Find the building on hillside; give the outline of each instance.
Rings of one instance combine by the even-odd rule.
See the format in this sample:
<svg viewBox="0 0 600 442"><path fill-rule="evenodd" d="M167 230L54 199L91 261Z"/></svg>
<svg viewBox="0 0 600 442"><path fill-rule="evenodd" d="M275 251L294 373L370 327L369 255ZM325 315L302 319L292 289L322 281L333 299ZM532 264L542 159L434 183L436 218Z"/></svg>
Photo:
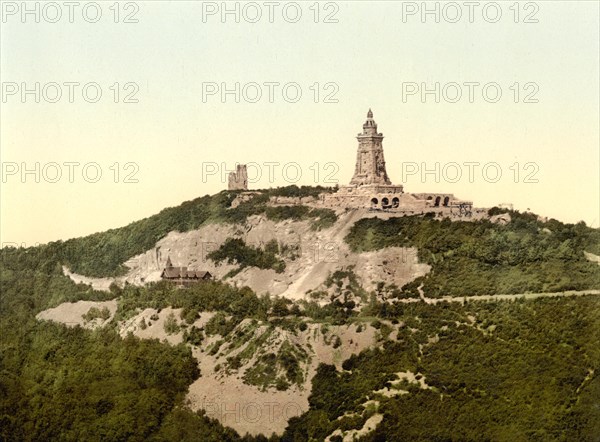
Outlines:
<svg viewBox="0 0 600 442"><path fill-rule="evenodd" d="M170 257L168 257L165 267L161 274L161 279L173 282L180 286L186 286L195 283L210 280L212 279L212 275L207 271L190 270L186 267L177 267L173 266Z"/></svg>
<svg viewBox="0 0 600 442"><path fill-rule="evenodd" d="M228 190L248 190L248 182L247 167L244 163L243 165L237 164L235 172L230 172L228 176Z"/></svg>
<svg viewBox="0 0 600 442"><path fill-rule="evenodd" d="M336 193L322 194L322 202L326 207L337 208L365 208L395 212L454 212L462 216L471 216L472 202L461 200L448 193L405 193L402 185L393 185L387 173L382 144L383 135L377 131L377 125L373 118L373 112L369 109L366 121L363 125L363 131L357 135L358 147L354 174L349 185L341 186Z"/></svg>

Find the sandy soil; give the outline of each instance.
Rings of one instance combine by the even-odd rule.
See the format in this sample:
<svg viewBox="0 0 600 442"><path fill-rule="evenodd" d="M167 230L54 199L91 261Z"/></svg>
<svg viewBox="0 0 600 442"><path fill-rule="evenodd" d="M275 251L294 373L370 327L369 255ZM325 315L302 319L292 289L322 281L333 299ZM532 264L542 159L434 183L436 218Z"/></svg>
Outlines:
<svg viewBox="0 0 600 442"><path fill-rule="evenodd" d="M405 394L409 394L409 392L396 387L396 385L404 381L418 385L423 389L431 388L426 384L425 379L422 375L417 379L417 375L409 371L396 373L397 379L390 382L393 388L384 387L383 389L373 392L374 395L379 395L387 397L392 397ZM351 442L375 430L377 426L383 419L383 415L377 412L366 420L362 428L345 431L338 429L333 432L324 439L329 442L333 436L342 436L344 442ZM375 411L378 411L380 403L377 399L370 399L362 404L364 410L363 413L370 408L374 408ZM356 415L356 413L347 413L346 415L351 416Z"/></svg>
<svg viewBox="0 0 600 442"><path fill-rule="evenodd" d="M342 430L338 429L324 439L327 442L329 442L333 436L342 436L344 442L352 442L359 439L361 437L366 435L375 430L378 424L382 421L384 416L378 413L376 413L369 417L366 421L361 429L355 429L344 432Z"/></svg>
<svg viewBox="0 0 600 442"><path fill-rule="evenodd" d="M192 269L206 270L219 279L238 266L226 264L217 265L205 256L231 237L242 238L248 245L261 246L275 239L279 244L296 248L296 254L283 256L287 268L282 273L255 268L247 268L227 281L233 284L247 285L260 295L267 293L284 296L293 299L303 299L307 291L319 288L332 272L355 265L355 272L368 290L374 287L379 280L400 286L429 271L429 266L418 262L416 249L395 247L381 251L357 254L351 252L343 240L356 221L364 217L377 216L367 211L355 210L340 213L338 220L332 227L319 231L312 231L310 222L285 220L281 222L274 222L261 215L251 216L244 225L211 224L185 233L171 232L152 249L127 261L125 265L131 269L125 278L129 283L140 284L158 280L168 256L176 266L186 266ZM102 281L95 281L98 287Z"/></svg>
<svg viewBox="0 0 600 442"><path fill-rule="evenodd" d="M112 320L117 309L117 301L115 300L101 302L87 301L80 301L73 303L63 303L56 307L41 312L36 315L36 319L41 320L49 320L62 323L68 326L81 326L85 328L93 329L98 327L102 327ZM106 321L99 318L89 322L85 322L82 316L88 312L93 306L101 310L105 307L109 310L110 316Z"/></svg>
<svg viewBox="0 0 600 442"><path fill-rule="evenodd" d="M309 323L306 331L294 333L276 328L271 338L248 360L239 369L227 372L224 368L227 364L227 358L239 353L266 329L266 324L257 324L254 335L244 339L237 348L233 348L236 343L232 337L236 331L249 325L252 320L246 318L228 337L214 356L207 353L212 344L222 338L217 335L205 339L201 346L192 348L193 355L198 361L202 376L189 387L186 404L193 410L204 409L208 415L233 428L242 435L246 433L253 435L283 433L290 418L301 414L308 410L308 397L311 391L312 379L319 363L335 364L338 370L342 370L341 363L352 355L378 344L378 331L367 323L363 324L363 331L359 333L355 325L335 326ZM301 367L306 376L303 385L294 385L284 392L272 388L262 392L259 387L245 384L243 378L245 370L253 366L258 352L276 352L285 341L300 345L309 356ZM64 303L57 307L38 313L37 318L41 320L52 320L72 326L79 325L90 328L103 326L112 319L117 308L117 300L102 302L81 301L74 303ZM173 334L167 334L163 326L171 313L179 325L183 323L180 318L180 309L165 308L159 312L153 309L146 309L118 325L120 335L124 337L129 333L144 339L157 339L176 345L182 341L182 330ZM408 393L395 385L404 381L428 388L425 377L408 371L397 373L391 387L386 387L372 393L389 397ZM339 433L346 440L366 434L374 429L381 420L376 412L361 429L332 433L330 437ZM105 321L96 320L86 324L81 317L92 307L109 308L110 318ZM589 293L600 294L600 290L576 292L564 292L556 294L528 294L527 297L554 296L579 296ZM193 325L203 328L215 313L203 312ZM515 299L515 295L470 297L484 300ZM362 405L378 407L378 400L372 399ZM436 345L436 336L431 336L427 345ZM342 344L337 348L333 348L338 336ZM464 297L448 299L458 302L464 302ZM434 304L440 300L424 298ZM470 325L475 322L475 318L469 316Z"/></svg>
<svg viewBox="0 0 600 442"><path fill-rule="evenodd" d="M279 434L283 432L290 418L301 414L308 409L308 396L310 392L308 389L301 390L296 387L284 391L270 390L266 392L262 392L256 387L244 384L240 375L222 378L215 373L214 368L217 360L196 348L193 353L198 360L202 376L190 386L187 398L189 406L194 410L204 409L209 417L218 419L222 424L232 427L242 435L246 433L254 435L261 434L270 435L274 432Z"/></svg>
<svg viewBox="0 0 600 442"><path fill-rule="evenodd" d="M101 291L109 291L110 285L114 282L120 285L122 285L124 278L97 278L89 277L73 273L65 266L62 266L63 274L68 277L77 284L82 283L88 285L90 285L93 289Z"/></svg>
<svg viewBox="0 0 600 442"><path fill-rule="evenodd" d="M600 256L589 252L585 252L584 250L584 254L587 260L588 259L589 261L596 262L599 266L600 264Z"/></svg>
<svg viewBox="0 0 600 442"><path fill-rule="evenodd" d="M231 352L227 352L227 344L214 356L208 355L207 350L220 336L213 336L205 340L201 346L191 349L199 364L202 376L190 386L186 402L193 410L204 409L210 417L216 418L224 424L233 428L241 434L282 434L289 419L307 411L313 376L319 363L335 364L341 371L341 363L353 354L357 354L375 344L377 339L377 330L367 324L363 324L363 332L356 332L356 325L328 326L326 330L318 323L310 323L304 332L293 333L277 328L273 338L260 351L275 351L285 341L302 346L309 356L303 367L305 382L301 385L294 385L284 392L272 388L262 392L259 387L245 384L242 378L246 369L253 366L254 358L246 362L239 370L227 373L223 369L215 370L217 364L226 366L226 357L240 353L250 341ZM41 320L51 320L73 326L78 325L90 328L104 325L112 319L117 308L117 300L102 302L80 301L76 303L64 303L57 307L40 313L37 318ZM180 309L165 308L160 311L148 308L129 319L118 324L119 334L124 337L129 333L144 339L158 339L174 346L182 341L183 330L173 334L166 333L164 326L166 320L172 313L178 324L182 324L180 317ZM107 321L84 323L82 315L88 312L91 307L108 308L112 316ZM203 328L214 313L204 311L193 325ZM342 344L337 348L332 348L337 336ZM246 326L251 320L244 320L237 328ZM257 329L257 335L266 327L262 326Z"/></svg>
<svg viewBox="0 0 600 442"><path fill-rule="evenodd" d="M193 355L198 361L202 376L190 386L186 401L192 410L204 409L208 415L233 428L241 434L282 434L290 418L301 414L308 410L308 397L311 391L312 379L319 363L335 364L339 371L344 360L376 344L377 330L367 324L363 324L363 331L357 333L355 325L328 326L326 330L318 323L310 323L305 331L294 333L276 328L272 338L261 347L260 352L275 352L285 341L300 345L308 354L308 359L302 368L305 374L305 382L301 385L294 385L285 391L278 391L274 387L262 392L257 386L244 384L242 377L246 369L253 366L256 356L244 364L239 370L228 373L223 369L215 370L216 365L225 366L227 357L240 353L250 342L250 338L234 351L228 351L228 342L221 346L221 350L213 357L206 352L214 342L222 338L218 335L209 337L200 346L192 348ZM76 303L64 303L57 307L40 313L37 318L41 320L51 320L73 326L78 325L90 328L104 325L112 319L117 308L116 300L102 302L80 301ZM142 339L158 339L174 346L182 341L183 329L173 334L168 334L163 326L171 313L180 326L183 322L180 318L181 309L165 308L159 311L149 308L118 324L119 334L123 337L130 333ZM107 321L95 322L85 324L82 317L92 307L107 307L112 315ZM215 313L203 311L193 325L199 328L203 328ZM255 337L260 335L267 327L262 324L255 332ZM237 329L247 326L251 320L247 319L238 325ZM337 336L342 344L337 348L332 348Z"/></svg>
<svg viewBox="0 0 600 442"><path fill-rule="evenodd" d="M271 351L276 343L283 339L300 343L310 356L310 363L305 367L306 381L303 386L294 386L283 392L272 388L264 392L253 386L244 384L242 377L245 369L252 365L252 360L231 376L224 376L222 371L215 372L215 365L225 363L225 356L210 356L204 350L219 338L214 336L204 344L202 349L194 349L194 356L198 359L202 376L190 386L188 397L189 405L194 410L202 408L208 415L233 428L241 434L248 433L252 435L277 433L282 434L290 418L301 414L308 410L308 399L314 374L319 363L335 364L340 369L343 360L375 344L376 330L367 324L361 333L357 333L355 325L335 327L331 325L326 333L322 334L320 324L310 324L306 331L293 335L283 331L270 344L266 351ZM334 336L339 336L342 342L340 347L333 349ZM244 348L240 349L227 355L234 355ZM244 322L237 327L243 327Z"/></svg>
<svg viewBox="0 0 600 442"><path fill-rule="evenodd" d="M131 318L119 324L119 334L123 337L130 333L137 337L145 339L157 339L161 341L165 341L172 345L180 344L183 339L183 329L177 333L169 334L165 331L164 325L168 317L172 314L179 325L183 322L180 318L181 309L174 309L169 307L163 309L159 312L154 309L148 308ZM140 324L146 324L145 328Z"/></svg>

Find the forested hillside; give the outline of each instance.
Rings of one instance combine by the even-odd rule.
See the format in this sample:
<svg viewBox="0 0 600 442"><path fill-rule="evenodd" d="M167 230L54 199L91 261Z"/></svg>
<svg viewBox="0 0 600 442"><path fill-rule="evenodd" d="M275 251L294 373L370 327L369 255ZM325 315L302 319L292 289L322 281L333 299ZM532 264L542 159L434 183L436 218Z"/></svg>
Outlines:
<svg viewBox="0 0 600 442"><path fill-rule="evenodd" d="M0 441L82 440L199 441L278 440L286 441L341 440L341 435L360 430L369 419L377 419L375 430L364 434L362 441L482 441L599 441L600 423L600 295L503 302L403 303L401 298L382 303L373 292L361 312L338 300L322 306L312 301L297 302L256 294L247 287L236 287L216 281L181 290L166 282L141 287L127 286L102 293L74 283L61 272L62 263L80 272L98 275L113 274L127 257L146 249L171 229L191 229L218 215L221 220L241 220L250 213L333 222L329 214L300 211L268 213L263 197L234 211L224 210L233 194L222 193L212 197L204 197L125 227L88 237L25 249L3 248L0 257ZM205 336L191 329L184 344L175 345L118 334L116 323L147 307L159 309L169 307L182 308L184 318L194 318L201 312L221 312L202 332L239 340L234 327L248 318L295 333L312 323L325 327L335 324L369 324L378 330L377 345L345 360L341 371L332 365L320 365L313 380L308 412L291 419L283 436L245 437L204 415L187 410L184 399L189 384L202 377L189 346ZM359 220L345 240L358 252L398 245L417 246L420 259L432 265L432 272L403 289L410 292L421 286L429 296L497 293L598 288L598 264L585 261L583 250L598 254L598 230L552 221L541 223L533 215L511 212L513 222L505 226L481 222L448 222L426 217ZM66 301L118 299L117 316L106 328L91 330L35 320L35 314ZM251 381L276 389L259 372ZM294 368L292 355L274 363ZM398 373L416 373L417 381L408 381ZM308 194L313 191L288 189L276 192ZM291 368L290 381L297 373Z"/></svg>
<svg viewBox="0 0 600 442"><path fill-rule="evenodd" d="M321 193L334 191L333 188L303 186L299 187L293 185L287 187L262 190L260 194L249 201L242 203L234 209L229 209L232 201L241 192L237 191L223 191L212 196L207 195L184 203L176 207L167 208L155 215L132 223L124 227L109 230L84 237L62 241L52 242L42 247L47 249L46 254L57 257L74 272L89 276L101 277L123 275L127 270L122 264L130 258L151 248L162 238L172 231L184 232L195 229L208 222L241 223L250 215L264 214L271 219L277 220L286 219L314 219L316 228L332 224L336 218L333 211L325 209L311 211L305 208L287 210L278 208L270 208L266 204L271 196L297 197L316 196Z"/></svg>
<svg viewBox="0 0 600 442"><path fill-rule="evenodd" d="M494 294L508 294L590 289L600 287L600 270L597 264L586 259L584 251L600 254L600 232L582 224L564 224L555 220L544 222L538 221L537 215L510 211L512 221L506 225L493 224L487 220L471 222L463 221L437 220L430 216L393 218L386 220L371 218L359 220L353 227L346 240L354 252L377 250L393 246L418 247L419 259L431 265L432 272L412 282L406 290L414 292L422 283L424 292L431 297Z"/></svg>
<svg viewBox="0 0 600 442"><path fill-rule="evenodd" d="M238 322L245 318L278 321L286 317L292 329L307 320L328 323L370 321L382 330L382 345L343 362L344 373L323 364L313 381L309 412L291 420L285 434L272 440L318 441L338 429L360 428L368 418L378 412L384 417L374 433L367 435L364 440L534 440L595 441L599 433L600 366L600 300L598 296L508 302L428 305L422 304L372 304L365 313L348 315L343 306L320 308L315 305L292 309L290 304L257 297L248 289L241 290L218 284L192 290L179 290L164 284L106 294L73 284L57 270L49 270L27 259L25 267L2 260L2 298L0 402L1 439L8 440L242 440L236 433L201 415L185 410L182 399L186 387L199 375L188 348L130 337L122 340L112 328L92 331L34 320L34 312L63 300L96 299L119 296L121 315L138 307L172 305L197 311L220 310ZM396 373L409 370L422 375L430 388L424 389L409 383L398 385L410 393L387 398L373 393L393 383ZM379 401L377 408L363 406L371 397ZM392 339L388 330L396 324L400 331Z"/></svg>

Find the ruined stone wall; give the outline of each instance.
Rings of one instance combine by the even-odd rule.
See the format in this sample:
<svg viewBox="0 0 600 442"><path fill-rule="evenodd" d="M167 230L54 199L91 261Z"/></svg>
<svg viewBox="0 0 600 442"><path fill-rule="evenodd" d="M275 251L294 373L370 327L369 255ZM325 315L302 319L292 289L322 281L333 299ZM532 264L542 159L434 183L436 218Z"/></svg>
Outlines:
<svg viewBox="0 0 600 442"><path fill-rule="evenodd" d="M248 181L247 168L245 164L243 165L237 165L236 172L230 172L228 176L228 190L248 190Z"/></svg>
<svg viewBox="0 0 600 442"><path fill-rule="evenodd" d="M319 202L319 198L311 196L303 197L289 197L275 196L270 198L270 203L280 205L296 205L313 204Z"/></svg>

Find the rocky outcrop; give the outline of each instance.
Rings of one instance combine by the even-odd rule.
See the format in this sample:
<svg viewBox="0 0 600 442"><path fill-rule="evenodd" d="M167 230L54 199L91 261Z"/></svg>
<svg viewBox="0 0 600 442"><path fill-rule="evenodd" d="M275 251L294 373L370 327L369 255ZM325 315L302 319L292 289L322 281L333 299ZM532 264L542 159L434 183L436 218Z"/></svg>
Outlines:
<svg viewBox="0 0 600 442"><path fill-rule="evenodd" d="M395 247L374 252L360 253L351 252L344 240L352 225L359 219L368 215L366 211L355 211L343 212L332 227L318 231L312 229L309 221L290 221L274 222L261 215L249 217L244 225L210 224L189 232L171 232L152 249L124 263L131 269L125 278L127 282L140 285L158 280L169 256L174 266L186 266L190 269L208 271L217 279L222 279L232 270L236 269L238 265L225 263L218 265L207 257L210 252L217 249L229 238L242 238L248 246L262 247L274 239L281 249L280 256L286 265L282 274L273 270L248 267L232 277L227 278L228 282L241 286L247 285L259 294L281 295L293 299L303 299L307 292L320 288L330 274L336 271L352 267L365 289L370 290L380 281L400 287L415 278L428 272L430 267L418 262L416 249Z"/></svg>
<svg viewBox="0 0 600 442"><path fill-rule="evenodd" d="M490 222L494 223L495 224L505 225L511 222L511 218L510 214L506 213L502 213L502 214L495 215L490 217Z"/></svg>

